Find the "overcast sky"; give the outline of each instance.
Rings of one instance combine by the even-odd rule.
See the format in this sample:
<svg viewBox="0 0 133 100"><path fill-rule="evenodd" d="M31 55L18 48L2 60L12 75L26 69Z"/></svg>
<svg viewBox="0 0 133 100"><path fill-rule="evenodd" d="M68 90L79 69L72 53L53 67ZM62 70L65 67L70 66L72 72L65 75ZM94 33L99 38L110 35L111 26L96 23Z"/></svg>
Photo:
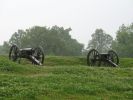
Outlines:
<svg viewBox="0 0 133 100"><path fill-rule="evenodd" d="M0 45L3 44L3 41L7 41L11 36L11 35L19 29L24 29L29 28L36 25L42 26L46 26L50 27L54 25L62 26L65 28L69 28L70 26L72 29L71 36L76 39L80 42L86 44L89 42L87 41L91 39L91 34L94 33L95 29L98 28L102 28L107 33L114 37L120 25L124 24L128 25L132 23L133 21L133 0L0 0Z"/></svg>

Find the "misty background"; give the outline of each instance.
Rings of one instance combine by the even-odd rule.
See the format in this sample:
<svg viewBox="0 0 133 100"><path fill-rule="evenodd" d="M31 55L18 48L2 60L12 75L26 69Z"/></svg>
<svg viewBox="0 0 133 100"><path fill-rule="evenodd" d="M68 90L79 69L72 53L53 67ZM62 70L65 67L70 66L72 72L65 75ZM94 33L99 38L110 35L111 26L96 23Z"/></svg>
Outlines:
<svg viewBox="0 0 133 100"><path fill-rule="evenodd" d="M0 27L1 25L0 32L0 54L8 54L12 44L16 44L20 48L28 48L26 47L34 48L38 46L42 47L44 52L48 55L67 56L76 56L87 55L89 49L97 49L100 53L104 53L112 49L117 52L119 56L124 57L133 57L133 50L130 48L133 48L133 2L132 0L77 0L36 0L0 0Z"/></svg>
<svg viewBox="0 0 133 100"><path fill-rule="evenodd" d="M132 21L133 23L133 1L131 0L0 0L0 45L2 45L4 41L8 41L11 36L15 32L19 29L26 29L37 25L38 26L44 26L51 27L55 25L60 26L64 26L62 27L67 28L71 27L72 31L71 32L71 36L76 39L81 43L85 44L86 47L88 43L88 42L91 38L91 34L94 33L95 29L97 28L101 28L106 31L105 32L109 34L115 38L116 34L116 32L119 28L120 25L124 24L129 25Z"/></svg>

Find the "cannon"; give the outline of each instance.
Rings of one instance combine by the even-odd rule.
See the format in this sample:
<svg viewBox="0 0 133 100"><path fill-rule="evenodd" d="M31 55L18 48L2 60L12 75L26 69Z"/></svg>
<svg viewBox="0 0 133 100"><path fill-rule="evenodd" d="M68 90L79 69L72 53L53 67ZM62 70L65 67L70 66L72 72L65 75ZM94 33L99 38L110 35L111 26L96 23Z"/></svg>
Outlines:
<svg viewBox="0 0 133 100"><path fill-rule="evenodd" d="M38 65L42 65L44 62L44 54L41 48L42 47L32 48L27 48L19 49L17 45L12 45L9 52L9 59L15 62L18 61L20 63L21 58L25 58L32 62L32 64Z"/></svg>
<svg viewBox="0 0 133 100"><path fill-rule="evenodd" d="M96 50L95 49L91 49L88 54L87 57L87 65L90 66L102 66L100 65L110 66L117 67L119 63L119 58L116 52L112 50L108 51L108 53L100 53Z"/></svg>

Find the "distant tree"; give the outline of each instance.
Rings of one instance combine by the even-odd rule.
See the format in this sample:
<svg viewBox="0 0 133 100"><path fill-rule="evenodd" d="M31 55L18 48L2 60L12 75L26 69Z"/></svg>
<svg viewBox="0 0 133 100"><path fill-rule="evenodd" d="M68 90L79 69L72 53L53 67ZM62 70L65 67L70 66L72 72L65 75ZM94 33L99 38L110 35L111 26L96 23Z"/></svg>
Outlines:
<svg viewBox="0 0 133 100"><path fill-rule="evenodd" d="M0 54L3 54L4 50L3 52L3 46L0 45Z"/></svg>
<svg viewBox="0 0 133 100"><path fill-rule="evenodd" d="M116 34L116 37L115 42L114 40L112 46L113 48L114 49L118 52L119 56L124 57L133 57L133 24L132 24L128 26L125 26L124 24L121 26L120 27Z"/></svg>
<svg viewBox="0 0 133 100"><path fill-rule="evenodd" d="M79 43L78 42L77 40L73 39L69 33L70 33L71 29L72 28L65 29L62 27L54 26L51 28L36 26L29 29L24 30L26 31L22 30L18 30L18 32L15 32L10 39L8 43L9 44L15 44L19 46L20 48L31 47L36 47L41 46L44 50L46 54L53 55L64 55L68 56L69 55L73 55L78 56L76 55L81 55L83 47L83 44Z"/></svg>
<svg viewBox="0 0 133 100"><path fill-rule="evenodd" d="M4 55L5 54L9 53L10 45L7 41L5 41L2 47L2 51Z"/></svg>
<svg viewBox="0 0 133 100"><path fill-rule="evenodd" d="M96 49L100 52L104 52L108 50L109 49L111 49L111 46L113 39L110 35L105 33L102 29L97 29L96 28L95 33L92 34L92 39L89 41L87 49Z"/></svg>
<svg viewBox="0 0 133 100"><path fill-rule="evenodd" d="M9 41L10 44L15 44L19 46L19 47L23 47L24 43L23 39L26 37L26 32L22 30L18 30L18 32L15 32L11 37Z"/></svg>

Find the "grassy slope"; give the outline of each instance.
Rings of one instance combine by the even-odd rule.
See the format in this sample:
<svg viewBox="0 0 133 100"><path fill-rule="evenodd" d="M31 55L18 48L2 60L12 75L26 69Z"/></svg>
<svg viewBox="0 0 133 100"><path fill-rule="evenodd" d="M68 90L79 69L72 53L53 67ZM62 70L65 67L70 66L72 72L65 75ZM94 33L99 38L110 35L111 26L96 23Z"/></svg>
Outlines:
<svg viewBox="0 0 133 100"><path fill-rule="evenodd" d="M86 66L86 59L82 57L46 57L45 63L45 67L38 66L19 64L10 61L6 58L4 57L0 57L0 99L6 99L27 100L80 100L129 100L127 99L132 100L133 98L133 59L121 59L121 62L120 67L116 68L110 67L90 67Z"/></svg>

